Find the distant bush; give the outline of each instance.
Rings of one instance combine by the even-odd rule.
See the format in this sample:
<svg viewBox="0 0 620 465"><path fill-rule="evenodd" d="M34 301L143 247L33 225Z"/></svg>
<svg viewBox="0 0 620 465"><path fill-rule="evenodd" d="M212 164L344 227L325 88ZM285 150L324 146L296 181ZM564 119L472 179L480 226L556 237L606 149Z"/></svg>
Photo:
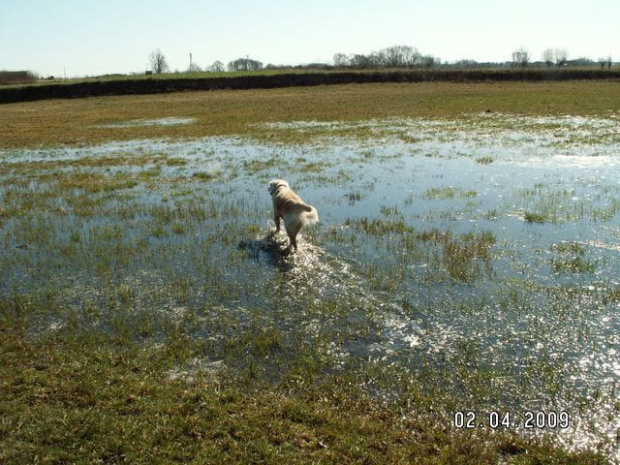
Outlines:
<svg viewBox="0 0 620 465"><path fill-rule="evenodd" d="M239 59L232 61L228 64L228 70L232 72L241 71L257 71L263 69L263 63L259 61L247 58L239 58Z"/></svg>

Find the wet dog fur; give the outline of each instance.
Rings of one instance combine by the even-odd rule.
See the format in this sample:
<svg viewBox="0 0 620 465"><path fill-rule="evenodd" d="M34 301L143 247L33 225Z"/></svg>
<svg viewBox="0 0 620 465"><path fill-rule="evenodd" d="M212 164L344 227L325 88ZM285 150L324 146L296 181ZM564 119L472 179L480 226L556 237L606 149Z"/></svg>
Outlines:
<svg viewBox="0 0 620 465"><path fill-rule="evenodd" d="M290 241L290 246L296 250L297 246L296 236L304 225L315 223L319 221L318 213L315 208L305 203L290 187L287 181L279 179L275 179L270 182L268 190L272 197L274 213L274 219L276 226L275 235L280 229L280 219L284 221L285 229Z"/></svg>

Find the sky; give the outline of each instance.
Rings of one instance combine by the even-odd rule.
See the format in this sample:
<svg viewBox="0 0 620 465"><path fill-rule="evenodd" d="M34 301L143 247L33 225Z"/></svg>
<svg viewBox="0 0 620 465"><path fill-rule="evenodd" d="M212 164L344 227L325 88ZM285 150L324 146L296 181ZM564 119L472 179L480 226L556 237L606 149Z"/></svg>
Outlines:
<svg viewBox="0 0 620 465"><path fill-rule="evenodd" d="M332 63L334 54L366 54L394 45L408 45L448 63L464 59L486 62L510 61L515 50L523 48L530 52L531 61L541 60L543 50L550 48L566 49L569 59L584 57L595 59L611 56L614 61L620 61L620 35L615 24L620 16L620 0L302 0L278 0L0 0L0 70L29 70L42 76L77 77L119 73L142 73L149 67L149 54L160 49L172 70L185 71L189 66L191 53L193 63L205 69L217 60L225 64L240 57L247 57L269 64L297 65L317 62Z"/></svg>

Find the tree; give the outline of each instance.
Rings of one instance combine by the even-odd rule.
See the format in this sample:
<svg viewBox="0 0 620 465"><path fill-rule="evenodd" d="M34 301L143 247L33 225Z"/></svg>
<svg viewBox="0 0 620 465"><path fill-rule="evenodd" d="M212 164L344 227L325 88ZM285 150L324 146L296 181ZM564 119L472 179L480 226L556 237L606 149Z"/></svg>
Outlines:
<svg viewBox="0 0 620 465"><path fill-rule="evenodd" d="M249 58L240 58L236 60L229 62L228 67L229 71L254 71L259 70L263 68L263 63L257 60L253 60Z"/></svg>
<svg viewBox="0 0 620 465"><path fill-rule="evenodd" d="M169 67L165 58L161 50L157 49L150 54L149 59L152 71L156 74L160 74L165 73L169 71Z"/></svg>
<svg viewBox="0 0 620 465"><path fill-rule="evenodd" d="M567 63L568 59L568 54L566 50L564 49L560 49L556 48L554 51L555 63L557 67L563 66Z"/></svg>
<svg viewBox="0 0 620 465"><path fill-rule="evenodd" d="M393 68L412 67L421 63L421 56L417 49L409 46L393 46L384 49L379 52L379 54L383 59L385 67Z"/></svg>
<svg viewBox="0 0 620 465"><path fill-rule="evenodd" d="M608 69L611 69L612 63L612 57L610 56L606 57L602 57L598 59L598 62L601 69L605 69L606 65Z"/></svg>
<svg viewBox="0 0 620 465"><path fill-rule="evenodd" d="M549 48L544 51L542 56L545 63L550 67L554 64L559 67L563 66L567 63L568 59L568 54L565 49L553 48Z"/></svg>
<svg viewBox="0 0 620 465"><path fill-rule="evenodd" d="M520 65L523 70L526 67L529 62L530 58L529 52L525 49L524 48L520 48L513 52L512 57L513 63Z"/></svg>
<svg viewBox="0 0 620 465"><path fill-rule="evenodd" d="M384 48L377 52L372 52L366 55L362 54L355 54L348 56L341 53L335 54L333 59L335 67L343 67L348 66L360 69L393 68L431 67L440 64L439 60L430 55L423 56L415 47L401 45Z"/></svg>
<svg viewBox="0 0 620 465"><path fill-rule="evenodd" d="M423 67L427 68L431 68L433 67L441 64L441 60L430 55L420 56L420 63Z"/></svg>
<svg viewBox="0 0 620 465"><path fill-rule="evenodd" d="M333 58L334 64L334 66L338 68L345 67L350 65L350 60L348 56L344 54L340 53L336 53Z"/></svg>
<svg viewBox="0 0 620 465"><path fill-rule="evenodd" d="M371 61L368 56L361 54L355 54L351 56L349 62L351 67L359 69L365 69L373 67Z"/></svg>
<svg viewBox="0 0 620 465"><path fill-rule="evenodd" d="M553 65L555 58L555 53L553 49L549 48L544 51L542 55L542 58L548 67L550 67Z"/></svg>
<svg viewBox="0 0 620 465"><path fill-rule="evenodd" d="M197 64L193 62L189 65L188 69L188 73L198 73L202 71L201 67Z"/></svg>
<svg viewBox="0 0 620 465"><path fill-rule="evenodd" d="M210 70L211 71L220 73L224 71L224 65L221 61L217 60L211 65Z"/></svg>

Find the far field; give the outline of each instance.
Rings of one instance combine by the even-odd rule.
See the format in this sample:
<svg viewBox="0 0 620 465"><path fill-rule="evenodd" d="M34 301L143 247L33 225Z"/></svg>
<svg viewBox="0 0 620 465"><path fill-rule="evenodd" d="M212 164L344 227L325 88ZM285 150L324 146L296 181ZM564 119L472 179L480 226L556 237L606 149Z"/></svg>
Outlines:
<svg viewBox="0 0 620 465"><path fill-rule="evenodd" d="M616 275L620 265L620 86L614 82L550 82L374 84L89 98L0 105L0 463L132 463L605 464L620 461L620 363L620 283ZM321 223L302 232L299 252L288 254L285 236L267 237L273 222L267 183L283 177L319 212Z"/></svg>
<svg viewBox="0 0 620 465"><path fill-rule="evenodd" d="M193 92L129 97L115 97L69 100L55 100L32 103L4 105L0 107L0 148L64 144L68 145L95 144L104 141L170 137L178 139L220 135L256 135L262 138L270 137L252 125L262 123L300 121L353 121L392 117L433 118L461 118L486 111L524 115L547 115L610 116L620 111L620 86L614 82L598 82L569 81L563 82L525 83L520 82L459 84L455 83L379 84L236 91ZM155 125L131 128L125 131L103 127L107 124L138 119L152 120L172 116L180 118L196 118L194 124L164 127Z"/></svg>

